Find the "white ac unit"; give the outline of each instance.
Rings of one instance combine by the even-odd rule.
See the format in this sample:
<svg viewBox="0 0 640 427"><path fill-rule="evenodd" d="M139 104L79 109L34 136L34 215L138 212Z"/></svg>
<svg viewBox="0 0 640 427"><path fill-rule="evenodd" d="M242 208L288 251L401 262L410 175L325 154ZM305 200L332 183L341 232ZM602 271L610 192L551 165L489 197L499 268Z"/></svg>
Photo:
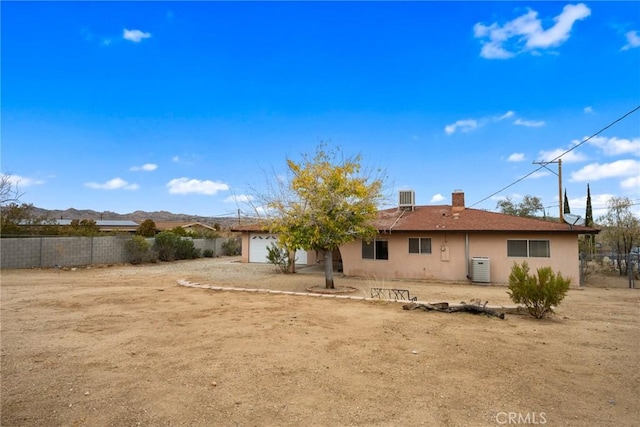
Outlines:
<svg viewBox="0 0 640 427"><path fill-rule="evenodd" d="M399 208L404 209L409 209L413 210L415 206L415 191L411 190L404 191L399 191Z"/></svg>
<svg viewBox="0 0 640 427"><path fill-rule="evenodd" d="M487 257L472 257L472 282L477 283L490 283L490 259Z"/></svg>

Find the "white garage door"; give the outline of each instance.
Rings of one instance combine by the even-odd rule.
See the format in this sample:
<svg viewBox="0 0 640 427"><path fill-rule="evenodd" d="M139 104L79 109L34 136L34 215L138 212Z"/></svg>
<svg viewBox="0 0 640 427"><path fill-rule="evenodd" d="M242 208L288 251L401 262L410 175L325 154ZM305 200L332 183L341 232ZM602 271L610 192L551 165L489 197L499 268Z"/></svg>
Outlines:
<svg viewBox="0 0 640 427"><path fill-rule="evenodd" d="M249 262L254 263L268 263L267 256L268 253L267 248L273 244L277 244L277 235L262 233L251 233L249 237ZM306 265L307 261L307 252L299 249L296 253L296 264Z"/></svg>

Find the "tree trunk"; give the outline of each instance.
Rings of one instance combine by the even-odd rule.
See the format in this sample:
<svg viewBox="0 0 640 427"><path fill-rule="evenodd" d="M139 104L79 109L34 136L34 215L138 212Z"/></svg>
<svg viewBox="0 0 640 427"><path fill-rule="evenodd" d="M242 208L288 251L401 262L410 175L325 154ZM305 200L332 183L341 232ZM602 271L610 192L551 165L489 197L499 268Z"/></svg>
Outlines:
<svg viewBox="0 0 640 427"><path fill-rule="evenodd" d="M324 250L325 274L325 281L327 289L334 289L333 270L333 260L332 256L334 251L330 250Z"/></svg>
<svg viewBox="0 0 640 427"><path fill-rule="evenodd" d="M291 263L289 267L289 273L295 273L295 260L296 252L294 251L289 251L288 256L289 254L289 258L291 261Z"/></svg>

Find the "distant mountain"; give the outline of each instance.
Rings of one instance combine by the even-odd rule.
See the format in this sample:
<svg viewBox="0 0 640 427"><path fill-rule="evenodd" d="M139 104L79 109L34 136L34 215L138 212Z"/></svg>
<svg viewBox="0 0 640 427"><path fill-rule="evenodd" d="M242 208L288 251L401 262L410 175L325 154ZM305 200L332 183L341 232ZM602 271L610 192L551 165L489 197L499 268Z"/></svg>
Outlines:
<svg viewBox="0 0 640 427"><path fill-rule="evenodd" d="M91 210L80 210L72 208L64 210L50 210L34 207L34 215L42 217L46 217L50 219L61 219L80 220L84 219L99 220L131 220L140 223L147 219L151 219L155 222L168 222L172 221L181 222L198 222L212 226L217 223L223 229L227 229L238 224L238 217L207 217L194 215L180 214L176 214L166 211L161 211L147 212L139 210L131 213L124 214L108 211L99 212ZM242 217L241 222L251 221Z"/></svg>

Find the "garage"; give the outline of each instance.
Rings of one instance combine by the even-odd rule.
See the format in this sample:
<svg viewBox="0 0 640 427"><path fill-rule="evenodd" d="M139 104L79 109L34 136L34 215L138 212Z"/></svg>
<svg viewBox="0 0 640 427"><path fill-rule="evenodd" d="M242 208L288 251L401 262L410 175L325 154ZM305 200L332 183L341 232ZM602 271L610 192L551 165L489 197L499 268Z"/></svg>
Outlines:
<svg viewBox="0 0 640 427"><path fill-rule="evenodd" d="M268 253L267 248L271 246L271 244L277 244L277 235L265 233L250 233L249 238L249 263L268 263L267 256ZM296 253L296 264L301 265L307 265L307 253L303 250L298 250Z"/></svg>

